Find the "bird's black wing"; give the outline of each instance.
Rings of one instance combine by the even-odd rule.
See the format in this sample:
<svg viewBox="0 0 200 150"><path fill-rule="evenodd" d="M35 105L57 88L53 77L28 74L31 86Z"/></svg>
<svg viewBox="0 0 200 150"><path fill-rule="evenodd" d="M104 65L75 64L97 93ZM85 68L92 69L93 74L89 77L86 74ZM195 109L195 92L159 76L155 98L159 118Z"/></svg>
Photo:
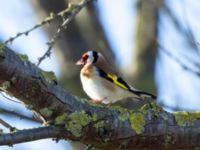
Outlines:
<svg viewBox="0 0 200 150"><path fill-rule="evenodd" d="M123 89L131 92L136 95L140 97L142 96L146 96L150 97L154 99L157 99L155 98L157 97L152 94L146 92L140 91L135 89L129 85L120 77L116 76L117 75L107 73L103 70L99 68L97 68L97 70L99 73L100 77L101 77L113 83L121 88L123 88Z"/></svg>

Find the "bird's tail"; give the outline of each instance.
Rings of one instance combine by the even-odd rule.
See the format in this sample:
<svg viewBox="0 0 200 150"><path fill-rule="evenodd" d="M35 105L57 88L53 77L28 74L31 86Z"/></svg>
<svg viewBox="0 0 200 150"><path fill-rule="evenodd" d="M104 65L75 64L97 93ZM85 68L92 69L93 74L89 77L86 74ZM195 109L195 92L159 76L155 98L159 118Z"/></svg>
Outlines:
<svg viewBox="0 0 200 150"><path fill-rule="evenodd" d="M131 92L134 94L135 94L140 97L144 99L147 98L151 98L156 100L157 98L158 97L150 93L146 92L140 91L132 87L128 90Z"/></svg>

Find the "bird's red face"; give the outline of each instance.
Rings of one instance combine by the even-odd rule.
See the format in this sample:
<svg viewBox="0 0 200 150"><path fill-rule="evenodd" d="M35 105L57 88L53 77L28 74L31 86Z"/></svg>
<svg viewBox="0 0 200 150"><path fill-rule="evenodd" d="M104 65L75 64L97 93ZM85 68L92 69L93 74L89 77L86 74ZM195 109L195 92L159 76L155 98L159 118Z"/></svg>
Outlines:
<svg viewBox="0 0 200 150"><path fill-rule="evenodd" d="M86 65L87 64L92 65L96 63L99 57L99 56L98 52L94 51L89 51L85 53L84 53L81 58L81 59L76 62L76 65Z"/></svg>
<svg viewBox="0 0 200 150"><path fill-rule="evenodd" d="M87 61L89 57L88 53L84 53L81 58L81 59L76 62L76 65L83 65L87 64Z"/></svg>

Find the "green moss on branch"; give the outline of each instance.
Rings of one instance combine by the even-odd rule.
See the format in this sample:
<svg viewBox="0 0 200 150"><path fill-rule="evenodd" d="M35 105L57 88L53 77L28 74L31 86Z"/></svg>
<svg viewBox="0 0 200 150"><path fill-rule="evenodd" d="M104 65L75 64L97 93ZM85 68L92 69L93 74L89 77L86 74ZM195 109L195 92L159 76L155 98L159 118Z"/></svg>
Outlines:
<svg viewBox="0 0 200 150"><path fill-rule="evenodd" d="M57 83L57 80L55 75L54 72L50 71L49 72L45 71L40 71L41 76L48 82L51 83Z"/></svg>
<svg viewBox="0 0 200 150"><path fill-rule="evenodd" d="M191 113L183 111L184 112L178 112L174 113L174 116L176 121L179 126L184 127L189 126L193 126L194 124L197 120L198 119L200 119L200 111L195 112Z"/></svg>
<svg viewBox="0 0 200 150"><path fill-rule="evenodd" d="M1 43L0 44L0 56L3 56L4 50L6 46L5 44Z"/></svg>
<svg viewBox="0 0 200 150"><path fill-rule="evenodd" d="M20 60L24 62L28 61L28 56L24 54L17 54L17 55L20 59Z"/></svg>
<svg viewBox="0 0 200 150"><path fill-rule="evenodd" d="M131 127L137 134L141 134L144 130L145 122L145 118L143 113L139 112L136 112L131 114L129 119L130 121Z"/></svg>

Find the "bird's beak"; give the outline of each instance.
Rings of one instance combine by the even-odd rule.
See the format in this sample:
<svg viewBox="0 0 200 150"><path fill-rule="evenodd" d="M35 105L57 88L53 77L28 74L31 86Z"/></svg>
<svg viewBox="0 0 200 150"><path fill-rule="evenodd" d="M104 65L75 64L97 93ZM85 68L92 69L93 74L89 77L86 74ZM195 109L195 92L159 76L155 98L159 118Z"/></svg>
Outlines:
<svg viewBox="0 0 200 150"><path fill-rule="evenodd" d="M76 64L77 65L84 65L84 63L82 59L81 59L77 61Z"/></svg>

